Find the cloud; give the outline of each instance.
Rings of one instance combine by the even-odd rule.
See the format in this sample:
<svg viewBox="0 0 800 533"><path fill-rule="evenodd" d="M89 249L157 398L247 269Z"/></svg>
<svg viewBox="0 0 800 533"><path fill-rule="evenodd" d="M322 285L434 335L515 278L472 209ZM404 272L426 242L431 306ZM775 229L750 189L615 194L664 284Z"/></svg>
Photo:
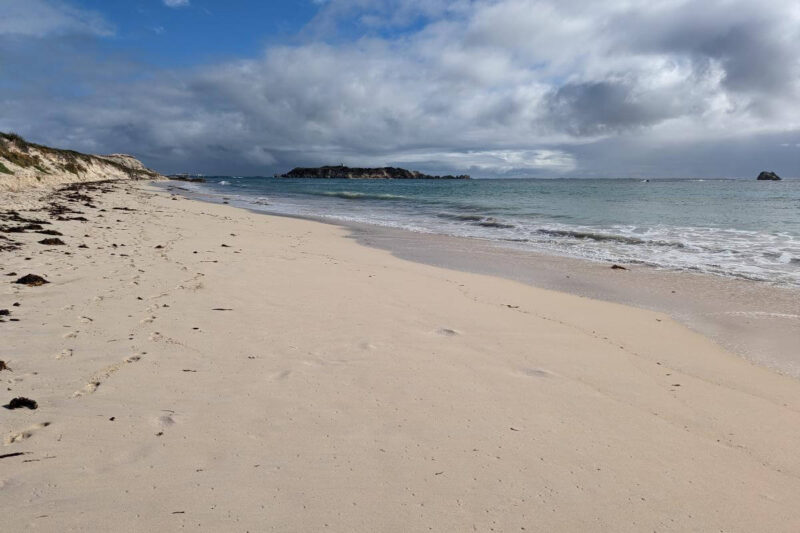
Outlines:
<svg viewBox="0 0 800 533"><path fill-rule="evenodd" d="M536 150L516 149L501 150L451 151L447 152L398 154L394 156L394 161L405 164L422 164L428 167L475 171L482 173L501 174L512 174L523 173L529 175L535 174L562 173L573 171L576 167L576 163L572 155L561 150L543 149Z"/></svg>
<svg viewBox="0 0 800 533"><path fill-rule="evenodd" d="M765 148L800 141L800 65L795 49L800 36L800 9L794 1L776 0L758 5L748 0L608 0L602 3L586 0L328 0L295 45L269 46L260 56L170 72L148 72L144 83L135 72L109 79L84 78L88 90L53 102L53 94L22 88L2 98L7 105L0 125L48 142L94 151L132 151L163 170L270 174L301 163L406 164L428 171L469 171L481 175L595 175L729 173L737 160L739 172L749 173L760 152L790 166L790 152ZM80 61L73 55L61 59L68 66Z"/></svg>
<svg viewBox="0 0 800 533"><path fill-rule="evenodd" d="M189 6L190 4L190 0L163 0L165 5L169 7L174 8Z"/></svg>
<svg viewBox="0 0 800 533"><path fill-rule="evenodd" d="M447 15L452 15L460 11L469 2L446 0L314 0L314 3L324 6L308 26L316 30L332 31L338 26L359 26L363 29L390 28L401 28L421 22L435 20Z"/></svg>
<svg viewBox="0 0 800 533"><path fill-rule="evenodd" d="M91 11L78 9L58 0L0 0L0 9L2 13L0 20L0 36L34 37L38 38L56 35L82 35L109 36L114 34L114 27L99 14Z"/></svg>

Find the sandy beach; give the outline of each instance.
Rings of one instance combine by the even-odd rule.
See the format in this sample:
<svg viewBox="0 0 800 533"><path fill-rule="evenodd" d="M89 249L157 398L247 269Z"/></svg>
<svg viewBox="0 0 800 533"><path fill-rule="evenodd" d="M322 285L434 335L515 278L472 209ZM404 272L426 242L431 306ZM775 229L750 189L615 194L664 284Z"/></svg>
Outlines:
<svg viewBox="0 0 800 533"><path fill-rule="evenodd" d="M800 380L800 291L797 287L752 281L730 277L628 264L626 270L612 269L613 263L540 253L530 250L498 245L492 242L442 235L424 234L364 224L347 224L347 228L358 242L390 251L398 257L446 268L501 277L538 287L636 307L668 314L682 324L710 338L728 350L757 364Z"/></svg>
<svg viewBox="0 0 800 533"><path fill-rule="evenodd" d="M800 523L800 382L742 358L662 313L539 288L516 281L413 262L358 243L342 228L313 221L261 215L232 207L189 200L144 183L97 184L47 200L82 212L63 215L19 209L19 217L47 222L65 245L46 245L37 230L2 234L0 306L0 355L5 404L18 397L35 399L38 409L3 409L0 478L4 531L610 531L799 531ZM37 287L13 283L29 273L50 281ZM33 207L41 204L29 194L21 205Z"/></svg>

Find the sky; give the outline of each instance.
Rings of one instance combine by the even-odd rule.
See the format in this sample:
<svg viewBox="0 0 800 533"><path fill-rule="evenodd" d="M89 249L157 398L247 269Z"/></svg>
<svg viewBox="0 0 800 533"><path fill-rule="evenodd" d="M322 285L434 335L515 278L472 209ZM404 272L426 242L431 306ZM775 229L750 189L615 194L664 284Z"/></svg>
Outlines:
<svg viewBox="0 0 800 533"><path fill-rule="evenodd" d="M800 1L793 0L19 0L0 0L0 129L17 132L30 141L92 153L130 153L158 171L234 175L272 175L299 166L342 164L353 166L400 166L433 173L467 173L477 177L753 177L766 168L789 178L800 175Z"/></svg>

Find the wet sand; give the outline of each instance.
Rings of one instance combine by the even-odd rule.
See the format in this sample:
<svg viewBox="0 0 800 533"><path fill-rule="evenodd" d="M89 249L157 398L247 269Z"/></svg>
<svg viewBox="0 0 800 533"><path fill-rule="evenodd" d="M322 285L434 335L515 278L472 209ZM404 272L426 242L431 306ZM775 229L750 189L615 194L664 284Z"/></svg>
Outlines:
<svg viewBox="0 0 800 533"><path fill-rule="evenodd" d="M72 210L19 211L62 235L42 235L35 229L5 234L20 246L0 253L0 308L9 310L0 326L4 404L20 397L36 401L36 408L1 409L0 486L5 509L4 529L17 530L402 531L577 531L796 531L800 526L800 458L800 382L751 363L661 313L540 288L506 279L403 260L384 250L359 245L345 228L184 199L153 187L124 183L97 190L68 191L52 202ZM50 283L34 286L13 283L28 273L42 276ZM65 245L39 244L46 237L59 237ZM36 222L7 221L15 227Z"/></svg>
<svg viewBox="0 0 800 533"><path fill-rule="evenodd" d="M359 243L390 251L398 257L441 267L502 277L539 287L666 313L687 326L709 337L729 350L751 361L800 379L800 289L752 281L699 273L669 271L641 265L625 265L627 271L611 269L612 264L544 254L501 246L488 241L417 233L364 224L348 226Z"/></svg>

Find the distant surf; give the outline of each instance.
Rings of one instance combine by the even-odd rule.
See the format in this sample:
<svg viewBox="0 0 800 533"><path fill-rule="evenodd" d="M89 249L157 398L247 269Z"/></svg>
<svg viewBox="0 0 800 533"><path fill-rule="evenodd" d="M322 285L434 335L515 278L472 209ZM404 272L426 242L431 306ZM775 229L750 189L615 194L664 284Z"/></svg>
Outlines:
<svg viewBox="0 0 800 533"><path fill-rule="evenodd" d="M316 193L309 193L324 196L335 197L352 200L391 200L406 199L406 197L392 194L370 194L361 192L343 191L323 191Z"/></svg>

